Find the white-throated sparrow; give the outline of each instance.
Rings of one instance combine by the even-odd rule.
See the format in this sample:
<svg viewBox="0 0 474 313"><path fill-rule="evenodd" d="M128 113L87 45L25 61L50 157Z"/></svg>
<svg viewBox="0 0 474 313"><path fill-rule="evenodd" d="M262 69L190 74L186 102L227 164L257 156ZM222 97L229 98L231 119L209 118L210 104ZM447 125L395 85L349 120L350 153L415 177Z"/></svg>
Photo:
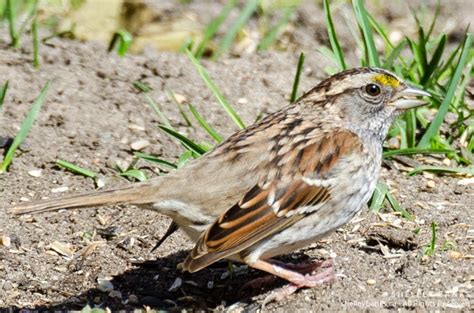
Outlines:
<svg viewBox="0 0 474 313"><path fill-rule="evenodd" d="M272 257L293 251L320 239L349 221L367 201L374 190L381 166L382 144L391 123L396 115L403 111L424 104L417 96L430 96L426 92L409 86L390 72L374 68L358 68L339 73L323 81L303 95L297 102L269 115L259 122L232 135L210 152L186 166L167 175L127 187L56 199L14 205L9 210L16 214L41 212L66 208L89 207L114 204L132 204L170 216L177 225L183 229L196 244L184 262L184 269L193 273L223 258L239 261L287 280L292 284L291 292L300 287L311 287L330 279L330 271L313 274L314 265L288 265L275 261Z"/></svg>

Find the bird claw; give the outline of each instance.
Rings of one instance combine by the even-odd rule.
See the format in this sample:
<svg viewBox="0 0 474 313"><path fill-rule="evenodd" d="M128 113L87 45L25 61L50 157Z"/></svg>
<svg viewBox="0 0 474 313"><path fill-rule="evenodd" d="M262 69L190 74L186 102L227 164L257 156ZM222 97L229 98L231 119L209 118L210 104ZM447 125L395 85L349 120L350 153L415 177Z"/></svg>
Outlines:
<svg viewBox="0 0 474 313"><path fill-rule="evenodd" d="M286 298L298 290L302 288L312 288L325 283L329 283L334 281L335 279L333 263L332 259L326 261L320 262L316 262L308 264L302 264L298 265L299 268L307 271L305 275L300 278L298 282L293 282L272 292L270 295L265 298L262 305L262 309L269 303L274 301L278 302ZM313 272L316 268L326 267L324 271L317 274L307 274ZM306 272L301 272L299 273L303 274Z"/></svg>

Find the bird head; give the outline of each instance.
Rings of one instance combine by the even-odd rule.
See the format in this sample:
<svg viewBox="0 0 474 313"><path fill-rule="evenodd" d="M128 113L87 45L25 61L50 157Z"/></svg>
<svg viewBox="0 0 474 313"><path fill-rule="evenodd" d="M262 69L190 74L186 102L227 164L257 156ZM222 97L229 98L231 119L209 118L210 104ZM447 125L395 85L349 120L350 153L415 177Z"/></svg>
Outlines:
<svg viewBox="0 0 474 313"><path fill-rule="evenodd" d="M371 133L384 140L390 125L396 116L409 109L423 106L427 102L418 98L424 96L429 97L430 93L410 85L389 71L377 68L357 68L338 73L323 81L307 94L313 103L320 103L329 114L329 116L335 116L350 128Z"/></svg>

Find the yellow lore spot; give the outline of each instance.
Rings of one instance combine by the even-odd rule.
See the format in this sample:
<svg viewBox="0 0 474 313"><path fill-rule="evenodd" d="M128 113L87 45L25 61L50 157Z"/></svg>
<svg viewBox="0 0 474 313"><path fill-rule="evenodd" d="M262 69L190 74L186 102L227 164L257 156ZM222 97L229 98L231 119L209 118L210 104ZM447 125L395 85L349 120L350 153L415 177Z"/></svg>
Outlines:
<svg viewBox="0 0 474 313"><path fill-rule="evenodd" d="M397 79L392 76L391 76L384 74L378 74L374 76L374 81L379 83L385 86L389 86L395 88L399 86L400 84L400 83Z"/></svg>

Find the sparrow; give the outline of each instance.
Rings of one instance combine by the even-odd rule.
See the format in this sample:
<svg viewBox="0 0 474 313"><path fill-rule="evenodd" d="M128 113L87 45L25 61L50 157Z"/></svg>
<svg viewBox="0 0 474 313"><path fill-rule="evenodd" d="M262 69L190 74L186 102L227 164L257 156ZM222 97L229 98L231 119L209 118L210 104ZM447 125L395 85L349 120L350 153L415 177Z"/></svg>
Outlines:
<svg viewBox="0 0 474 313"><path fill-rule="evenodd" d="M237 261L290 282L285 295L304 287L313 287L333 279L332 263L288 264L275 260L275 256L286 254L316 242L345 224L362 208L374 191L381 167L383 142L394 118L406 110L420 106L426 103L416 97L431 96L427 92L411 86L389 71L377 68L357 68L338 73L324 80L308 91L295 102L267 116L260 121L235 133L202 157L191 162L186 166L167 175L130 186L55 199L13 205L8 210L15 214L36 213L62 209L102 206L116 204L130 204L169 216L173 221L167 235L179 227L184 230L195 245L183 262L183 270L196 272L222 259ZM329 267L318 274L314 270Z"/></svg>

